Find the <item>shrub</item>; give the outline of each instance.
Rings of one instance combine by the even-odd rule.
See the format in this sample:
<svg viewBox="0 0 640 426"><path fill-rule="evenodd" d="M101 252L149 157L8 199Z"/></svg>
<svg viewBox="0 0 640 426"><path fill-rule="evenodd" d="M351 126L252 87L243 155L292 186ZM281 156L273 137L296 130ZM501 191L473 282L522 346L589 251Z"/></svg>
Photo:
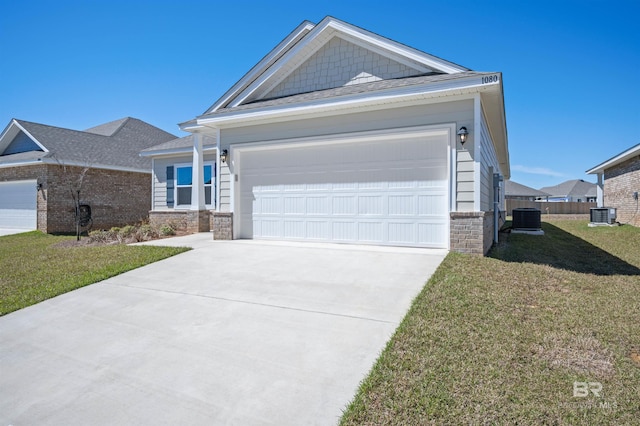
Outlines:
<svg viewBox="0 0 640 426"><path fill-rule="evenodd" d="M138 242L151 240L158 237L158 233L155 228L148 224L143 224L138 227L135 234L135 237Z"/></svg>
<svg viewBox="0 0 640 426"><path fill-rule="evenodd" d="M133 235L136 231L136 227L131 225L127 225L120 229L119 234L125 239L126 239L133 236Z"/></svg>
<svg viewBox="0 0 640 426"><path fill-rule="evenodd" d="M100 230L96 230L89 232L89 240L90 242L103 243L107 243L109 240L109 233L108 231Z"/></svg>
<svg viewBox="0 0 640 426"><path fill-rule="evenodd" d="M175 229L169 225L164 225L160 228L159 232L161 236L166 236L175 235Z"/></svg>

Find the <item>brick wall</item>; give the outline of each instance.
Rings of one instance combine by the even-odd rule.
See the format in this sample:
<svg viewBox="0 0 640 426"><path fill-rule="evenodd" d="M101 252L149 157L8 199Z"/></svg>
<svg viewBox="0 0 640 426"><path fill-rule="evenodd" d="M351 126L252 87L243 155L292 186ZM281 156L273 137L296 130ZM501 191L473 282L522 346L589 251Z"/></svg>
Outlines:
<svg viewBox="0 0 640 426"><path fill-rule="evenodd" d="M75 207L72 195L80 188L80 203L90 205L92 211L93 229L108 229L115 226L122 226L147 220L151 197L150 174L100 169L86 169L82 167L49 165L46 186L49 195L48 204L48 217L47 232L52 233L75 232Z"/></svg>
<svg viewBox="0 0 640 426"><path fill-rule="evenodd" d="M454 212L450 213L450 249L457 252L482 255L486 254L493 244L493 233L494 229L493 222L493 211L485 212Z"/></svg>
<svg viewBox="0 0 640 426"><path fill-rule="evenodd" d="M606 170L604 176L604 207L615 207L617 210L617 221L621 223L628 223L636 226L640 226L640 206L633 196L633 192L640 192L640 155Z"/></svg>
<svg viewBox="0 0 640 426"><path fill-rule="evenodd" d="M164 225L168 225L179 231L188 233L205 232L210 232L213 221L211 211L175 210L167 210L165 211L149 211L149 220L150 224L156 227L160 227Z"/></svg>
<svg viewBox="0 0 640 426"><path fill-rule="evenodd" d="M216 212L212 214L213 224L213 236L214 240L233 240L233 213L227 212Z"/></svg>
<svg viewBox="0 0 640 426"><path fill-rule="evenodd" d="M150 174L99 169L89 169L83 174L83 167L42 164L41 165L14 167L0 169L0 181L35 179L42 184L42 190L38 191L37 207L38 229L47 233L75 233L75 205L71 194L80 188L80 202L92 206L93 229L104 229L136 223L147 219L151 196Z"/></svg>
<svg viewBox="0 0 640 426"><path fill-rule="evenodd" d="M168 225L177 230L183 232L187 232L187 212L179 210L171 210L169 211L153 211L149 212L149 223L153 226L158 228L164 225Z"/></svg>

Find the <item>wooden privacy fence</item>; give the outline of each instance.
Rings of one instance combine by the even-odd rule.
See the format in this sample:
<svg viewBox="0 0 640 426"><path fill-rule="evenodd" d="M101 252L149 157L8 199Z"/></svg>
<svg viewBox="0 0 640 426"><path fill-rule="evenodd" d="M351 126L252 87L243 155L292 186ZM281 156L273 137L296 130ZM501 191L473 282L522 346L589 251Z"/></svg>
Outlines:
<svg viewBox="0 0 640 426"><path fill-rule="evenodd" d="M514 208L536 208L540 210L542 214L590 214L590 208L597 207L596 203L590 202L544 202L507 199L506 204L507 215L511 215Z"/></svg>

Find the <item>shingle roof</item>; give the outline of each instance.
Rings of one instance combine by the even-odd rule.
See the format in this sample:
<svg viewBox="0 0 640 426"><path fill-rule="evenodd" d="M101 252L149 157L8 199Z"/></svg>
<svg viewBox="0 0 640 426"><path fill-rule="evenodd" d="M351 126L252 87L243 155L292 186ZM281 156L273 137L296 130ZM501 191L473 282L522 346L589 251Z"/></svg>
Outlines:
<svg viewBox="0 0 640 426"><path fill-rule="evenodd" d="M470 71L452 74L431 73L425 75L392 79L382 80L371 82L338 87L277 98L257 101L230 108L222 108L209 115L214 115L265 107L279 106L333 98L341 96L375 92L389 89L413 86L428 83L432 83L488 74L492 73Z"/></svg>
<svg viewBox="0 0 640 426"><path fill-rule="evenodd" d="M105 136L111 136L125 124L129 120L128 116L124 118L107 123L90 128L85 130L85 132L92 133Z"/></svg>
<svg viewBox="0 0 640 426"><path fill-rule="evenodd" d="M180 151L189 151L193 149L193 141L194 135L188 135L188 136L171 140L167 142L145 149L141 151L142 155L157 155L165 153ZM217 144L214 137L207 135L203 135L203 147L206 149L216 148Z"/></svg>
<svg viewBox="0 0 640 426"><path fill-rule="evenodd" d="M568 196L579 197L585 197L593 190L593 195L588 196L595 196L596 186L594 183L586 182L583 180L576 179L567 181L555 186L544 187L539 190L549 193L552 197L564 197Z"/></svg>
<svg viewBox="0 0 640 426"><path fill-rule="evenodd" d="M128 117L88 129L92 131L79 131L20 120L14 120L50 152L34 151L30 154L24 153L0 156L0 164L9 164L19 161L24 161L28 157L33 160L44 159L65 164L78 163L96 167L110 167L149 171L151 166L150 159L138 156L141 150L176 138L173 135L138 119Z"/></svg>
<svg viewBox="0 0 640 426"><path fill-rule="evenodd" d="M538 197L544 197L550 195L550 194L518 183L510 180L505 180L505 195L508 196Z"/></svg>

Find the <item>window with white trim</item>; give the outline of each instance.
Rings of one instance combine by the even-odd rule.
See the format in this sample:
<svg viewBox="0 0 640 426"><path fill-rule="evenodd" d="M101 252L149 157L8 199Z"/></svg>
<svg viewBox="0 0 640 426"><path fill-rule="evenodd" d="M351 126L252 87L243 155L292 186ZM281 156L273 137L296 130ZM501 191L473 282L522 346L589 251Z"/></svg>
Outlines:
<svg viewBox="0 0 640 426"><path fill-rule="evenodd" d="M180 208L190 207L192 199L191 197L193 184L192 179L192 164L175 164L175 195L174 199L176 200L175 207ZM209 208L215 208L215 201L214 197L215 191L215 163L204 163L204 177L205 205Z"/></svg>

